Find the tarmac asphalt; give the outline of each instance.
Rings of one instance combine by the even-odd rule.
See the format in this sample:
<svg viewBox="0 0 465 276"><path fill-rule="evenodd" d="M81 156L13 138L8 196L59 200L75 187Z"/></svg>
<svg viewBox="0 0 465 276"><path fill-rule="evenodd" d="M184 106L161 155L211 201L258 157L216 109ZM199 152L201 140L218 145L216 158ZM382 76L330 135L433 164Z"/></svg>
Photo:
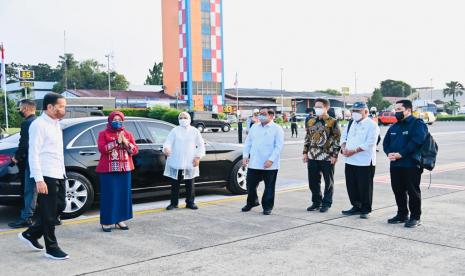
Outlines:
<svg viewBox="0 0 465 276"><path fill-rule="evenodd" d="M103 233L100 229L96 207L78 219L65 221L64 225L57 227L57 236L61 247L71 256L67 261L52 261L44 257L42 253L33 252L17 239L17 235L21 230L9 230L6 224L18 216L18 208L0 207L0 232L1 264L0 275L246 275L465 275L465 122L438 122L429 128L440 147L437 166L431 175L431 188L429 172L423 174L422 183L423 210L422 226L410 230L400 225L389 225L385 221L396 213L396 206L390 185L388 160L381 151L378 155L373 204L374 209L369 219L363 220L357 216L345 217L340 211L350 207L344 181L343 159L336 165L334 203L328 213L310 212L305 211L310 203L306 168L301 159L303 132L299 138L290 138L290 131L286 129L286 144L283 152L278 180L275 207L271 216L262 215L260 206L247 213L243 213L239 210L245 203L245 196L234 196L222 189L200 189L197 199L200 209L195 211L182 208L174 211L164 211L169 199L165 194L150 200L138 200L134 202L135 216L129 223L130 231L115 230L111 233ZM237 132L223 133L204 133L205 140L237 143ZM387 127L382 127L382 134L386 131Z"/></svg>

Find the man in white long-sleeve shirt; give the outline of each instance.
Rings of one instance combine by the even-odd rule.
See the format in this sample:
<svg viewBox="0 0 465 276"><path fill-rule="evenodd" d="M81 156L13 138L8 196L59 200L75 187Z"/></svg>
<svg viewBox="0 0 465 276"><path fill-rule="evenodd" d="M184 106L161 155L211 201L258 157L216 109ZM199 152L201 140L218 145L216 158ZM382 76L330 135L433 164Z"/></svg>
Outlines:
<svg viewBox="0 0 465 276"><path fill-rule="evenodd" d="M43 235L46 249L45 257L58 260L70 258L67 254L60 249L55 234L55 223L57 215L57 196L64 202L64 190L65 172L62 131L59 121L65 114L66 101L64 97L55 93L50 93L44 96L43 105L44 113L32 123L29 130L29 156L30 176L35 180L38 193L38 210L39 218L35 224L22 233L19 233L18 237L36 251L43 251L44 248L38 241Z"/></svg>
<svg viewBox="0 0 465 276"><path fill-rule="evenodd" d="M360 214L360 217L366 219L372 210L373 184L373 180L375 172L376 158L376 145L380 130L376 123L368 117L369 113L366 104L362 102L355 102L352 108L352 120L342 135L341 144L342 152L345 157L345 173L347 189L350 201L353 207L349 210L341 211L345 215L351 215Z"/></svg>
<svg viewBox="0 0 465 276"><path fill-rule="evenodd" d="M284 133L282 128L273 122L275 113L272 109L262 108L258 117L261 123L253 125L249 131L244 147L243 154L243 166L248 165L247 178L247 188L248 192L247 203L242 209L243 212L248 212L254 207L259 205L257 193L257 187L260 181L265 181L265 188L262 200L263 214L270 215L274 205L275 189L276 180L280 163L280 156L284 143Z"/></svg>

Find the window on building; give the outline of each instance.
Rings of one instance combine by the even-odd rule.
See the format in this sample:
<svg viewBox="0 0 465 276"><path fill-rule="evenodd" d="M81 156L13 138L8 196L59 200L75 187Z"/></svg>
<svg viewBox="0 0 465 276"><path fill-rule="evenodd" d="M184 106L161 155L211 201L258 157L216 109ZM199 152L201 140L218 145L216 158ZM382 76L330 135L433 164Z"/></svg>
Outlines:
<svg viewBox="0 0 465 276"><path fill-rule="evenodd" d="M210 28L211 24L211 21L210 12L209 10L207 11L202 11L201 18L201 24L204 26L209 26Z"/></svg>
<svg viewBox="0 0 465 276"><path fill-rule="evenodd" d="M211 59L203 59L202 62L202 72L212 72L212 68Z"/></svg>
<svg viewBox="0 0 465 276"><path fill-rule="evenodd" d="M202 48L205 49L211 49L211 36L209 35L202 35Z"/></svg>

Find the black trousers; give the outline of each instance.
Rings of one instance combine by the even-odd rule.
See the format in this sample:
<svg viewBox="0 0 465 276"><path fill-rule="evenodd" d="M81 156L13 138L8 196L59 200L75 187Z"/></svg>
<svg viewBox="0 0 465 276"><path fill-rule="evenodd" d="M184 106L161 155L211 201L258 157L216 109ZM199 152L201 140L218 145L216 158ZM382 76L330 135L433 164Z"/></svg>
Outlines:
<svg viewBox="0 0 465 276"><path fill-rule="evenodd" d="M294 134L294 132L297 138L298 132L297 124L295 123L291 123L291 127L292 137Z"/></svg>
<svg viewBox="0 0 465 276"><path fill-rule="evenodd" d="M373 187L373 180L375 173L375 166L357 166L346 164L345 167L345 173L346 185L349 198L351 203L354 208L359 209L363 213L368 213L372 211Z"/></svg>
<svg viewBox="0 0 465 276"><path fill-rule="evenodd" d="M183 179L182 171L180 171L178 175L178 179L177 180L170 178L171 180L171 205L178 205L179 201L179 195L180 185L183 181L184 182L186 191L186 204L193 204L195 199L195 179Z"/></svg>
<svg viewBox="0 0 465 276"><path fill-rule="evenodd" d="M324 206L327 207L331 207L332 203L332 199L334 190L334 165L332 165L330 161L308 160L307 164L308 172L309 187L312 193L312 201L314 205ZM322 174L324 179L325 185L324 193L322 196L321 187L321 176Z"/></svg>
<svg viewBox="0 0 465 276"><path fill-rule="evenodd" d="M275 188L278 170L268 170L248 169L247 174L247 188L248 194L247 201L247 205L252 206L258 203L257 186L258 188L259 182L263 180L265 184L265 189L262 198L262 206L264 210L272 210L274 206Z"/></svg>
<svg viewBox="0 0 465 276"><path fill-rule="evenodd" d="M419 220L421 216L421 192L420 187L421 177L423 170L418 168L412 168L390 167L391 182L392 190L393 190L398 208L398 215L403 216L408 216L410 209L411 216L409 218Z"/></svg>
<svg viewBox="0 0 465 276"><path fill-rule="evenodd" d="M38 194L37 203L38 201L37 212L39 216L35 224L26 230L24 234L34 239L39 239L43 236L44 238L46 249L54 248L58 248L58 243L55 234L55 223L58 211L65 202L64 180L45 177L43 178L47 186L48 194Z"/></svg>

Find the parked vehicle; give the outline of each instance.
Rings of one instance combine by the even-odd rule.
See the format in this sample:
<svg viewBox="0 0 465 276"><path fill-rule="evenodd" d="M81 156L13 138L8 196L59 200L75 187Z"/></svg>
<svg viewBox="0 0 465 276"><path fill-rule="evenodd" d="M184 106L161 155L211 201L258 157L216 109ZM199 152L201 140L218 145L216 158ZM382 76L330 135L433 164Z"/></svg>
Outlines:
<svg viewBox="0 0 465 276"><path fill-rule="evenodd" d="M330 107L328 111L328 115L338 120L343 120L344 118L343 113L343 109L339 107Z"/></svg>
<svg viewBox="0 0 465 276"><path fill-rule="evenodd" d="M380 125L388 125L393 124L397 122L397 120L395 116L395 112L385 111L384 112L380 112L380 114L378 118L378 121Z"/></svg>
<svg viewBox="0 0 465 276"><path fill-rule="evenodd" d="M99 185L98 176L95 171L100 155L96 144L98 133L106 127L107 119L100 117L65 119L61 121L63 132L65 164L68 179L66 187L66 208L64 212L64 218L74 218L85 212L99 197ZM163 176L166 157L162 152L162 145L174 125L161 121L146 118L128 117L125 122L125 128L132 132L139 147L139 154L134 157L135 170L132 175L133 197L146 197L151 193L171 188L169 179ZM246 194L246 176L247 168L242 168L242 148L236 145L206 142L206 155L200 163L200 176L196 182L196 186L208 186L225 187L234 194ZM0 205L17 204L21 202L20 182L18 176L18 168L10 162L17 148L20 134L15 134L0 141Z"/></svg>
<svg viewBox="0 0 465 276"><path fill-rule="evenodd" d="M426 124L431 125L436 121L436 117L433 112L419 112L415 111L414 113L413 111L413 115L418 118L422 119Z"/></svg>
<svg viewBox="0 0 465 276"><path fill-rule="evenodd" d="M214 132L218 132L220 129L224 132L229 132L231 128L231 124L224 120L219 119L218 114L213 112L205 111L197 111L193 112L190 112L191 117L192 121L191 125L197 128L202 134L206 129L210 129Z"/></svg>
<svg viewBox="0 0 465 276"><path fill-rule="evenodd" d="M229 124L238 123L238 119L236 115L234 114L230 114L226 115L226 120Z"/></svg>
<svg viewBox="0 0 465 276"><path fill-rule="evenodd" d="M304 122L308 115L309 114L303 113L296 113L296 118L298 122Z"/></svg>

